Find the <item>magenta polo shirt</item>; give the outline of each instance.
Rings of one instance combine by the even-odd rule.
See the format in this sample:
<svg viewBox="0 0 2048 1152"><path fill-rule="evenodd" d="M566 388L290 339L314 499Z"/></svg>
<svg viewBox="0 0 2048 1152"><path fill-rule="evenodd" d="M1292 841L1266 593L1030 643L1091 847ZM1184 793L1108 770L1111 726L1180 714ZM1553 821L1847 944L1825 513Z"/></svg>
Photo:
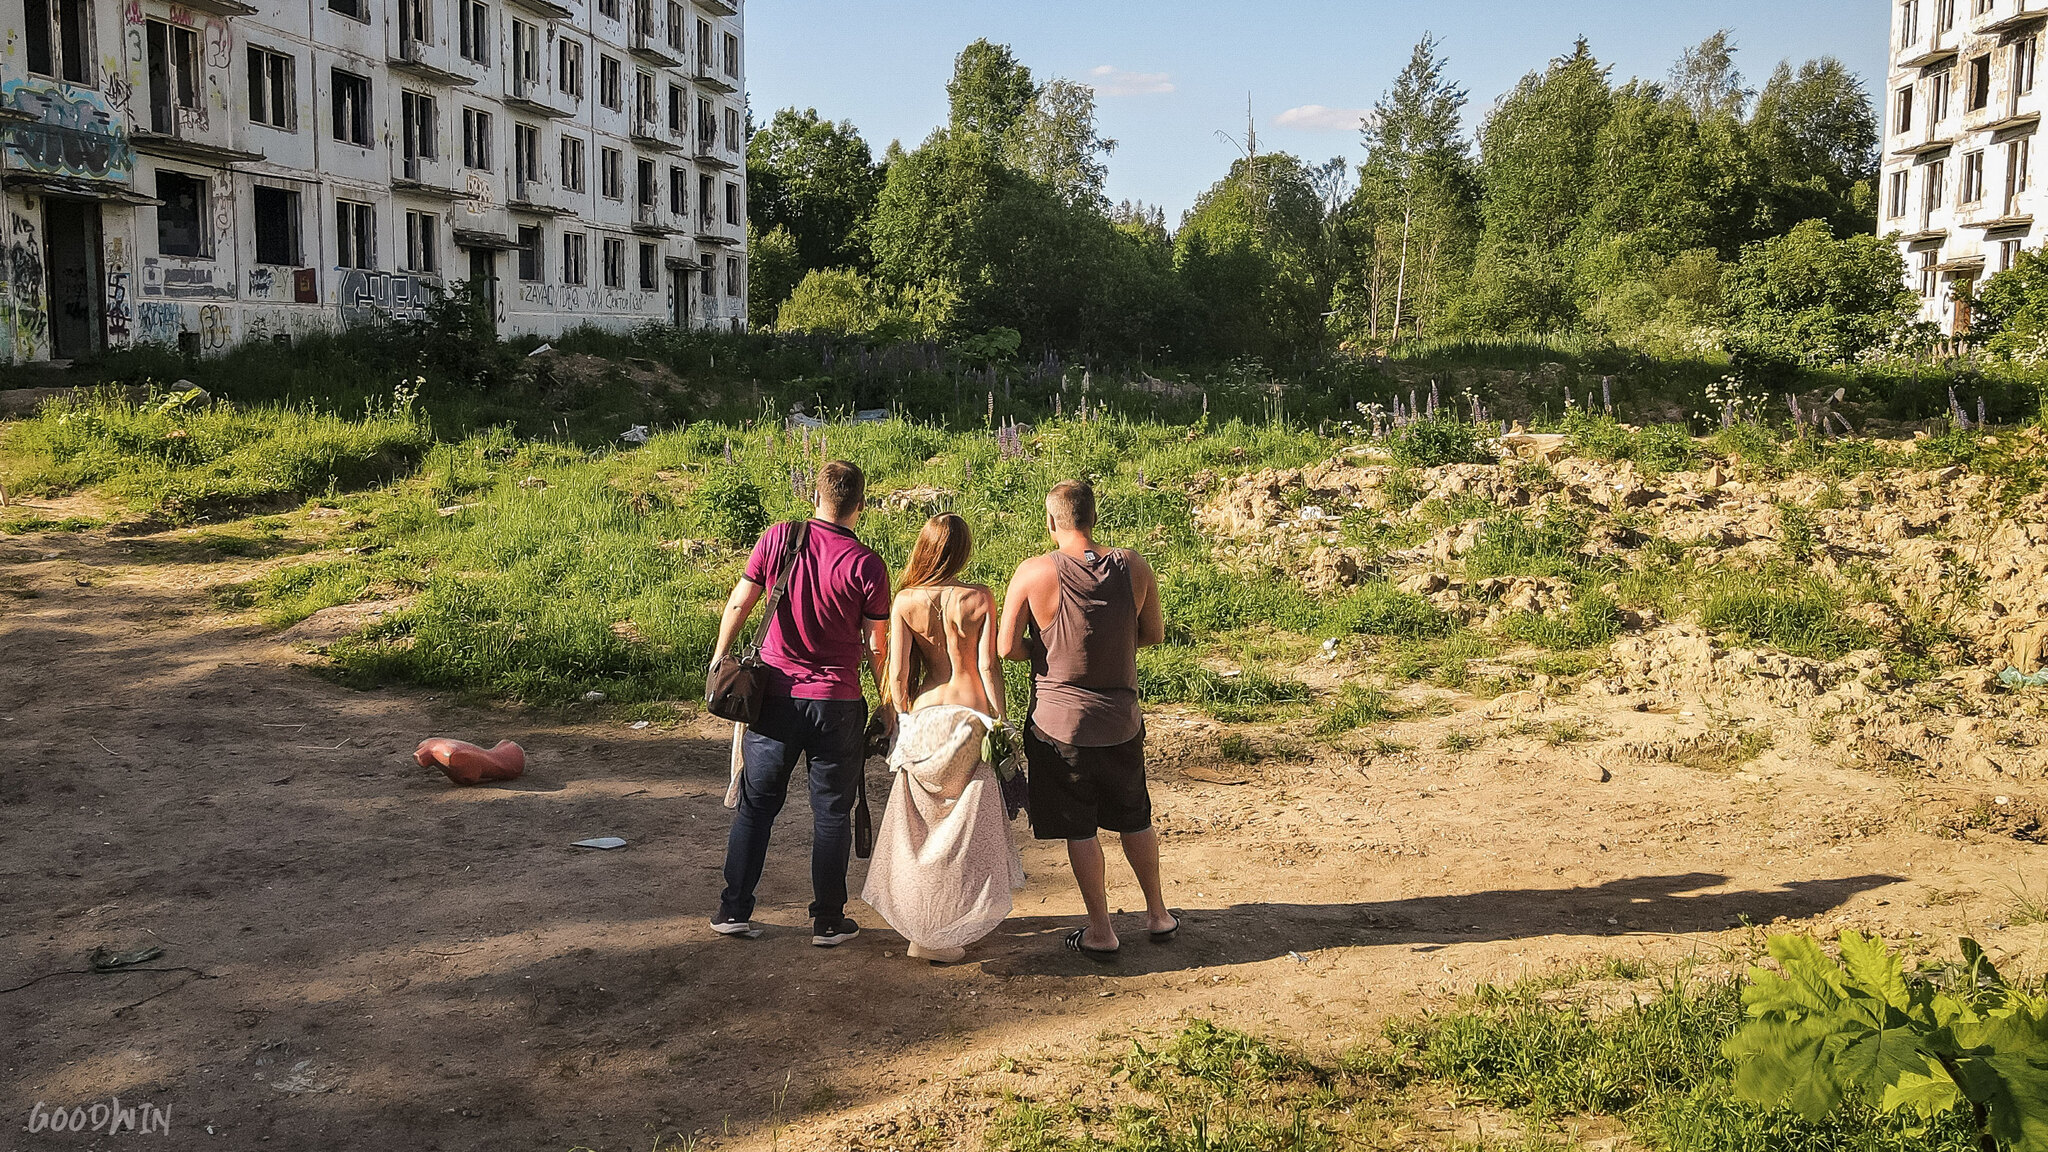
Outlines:
<svg viewBox="0 0 2048 1152"><path fill-rule="evenodd" d="M762 660L769 670L773 690L801 700L854 700L862 697L859 678L866 622L886 622L890 611L889 575L884 560L846 528L813 518L804 552L800 555L762 647ZM771 585L793 526L783 522L770 528L754 547L744 578L765 589Z"/></svg>

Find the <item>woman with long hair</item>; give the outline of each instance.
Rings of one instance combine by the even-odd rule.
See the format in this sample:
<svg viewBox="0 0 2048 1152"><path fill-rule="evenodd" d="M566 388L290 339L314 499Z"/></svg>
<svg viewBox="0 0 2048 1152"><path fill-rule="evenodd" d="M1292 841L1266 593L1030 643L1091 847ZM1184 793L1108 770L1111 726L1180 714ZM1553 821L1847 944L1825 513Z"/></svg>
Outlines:
<svg viewBox="0 0 2048 1152"><path fill-rule="evenodd" d="M972 534L962 517L945 512L929 519L914 545L890 614L889 706L900 712L896 741L889 760L895 779L877 837L862 898L910 942L909 955L937 963L955 962L1011 912L1011 892L1023 884L1021 861L1011 837L999 781L985 753L985 740L1005 716L1005 681L996 648L996 606L991 589L958 579L972 554Z"/></svg>

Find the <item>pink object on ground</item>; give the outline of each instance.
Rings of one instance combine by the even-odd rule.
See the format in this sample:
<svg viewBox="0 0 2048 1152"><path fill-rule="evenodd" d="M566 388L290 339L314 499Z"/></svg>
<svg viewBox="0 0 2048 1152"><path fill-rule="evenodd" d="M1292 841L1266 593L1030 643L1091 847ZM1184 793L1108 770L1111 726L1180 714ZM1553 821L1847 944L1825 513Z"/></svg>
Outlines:
<svg viewBox="0 0 2048 1152"><path fill-rule="evenodd" d="M419 744L414 757L421 766L439 766L453 783L463 785L514 780L523 774L526 754L521 746L511 741L503 741L488 750L467 742L445 738L431 738Z"/></svg>

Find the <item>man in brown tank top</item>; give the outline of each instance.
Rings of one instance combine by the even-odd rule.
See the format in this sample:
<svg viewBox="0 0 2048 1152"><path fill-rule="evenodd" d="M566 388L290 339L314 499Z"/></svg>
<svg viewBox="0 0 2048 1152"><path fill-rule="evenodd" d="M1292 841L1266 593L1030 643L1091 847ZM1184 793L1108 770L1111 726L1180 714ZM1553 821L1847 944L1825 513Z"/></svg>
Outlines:
<svg viewBox="0 0 2048 1152"><path fill-rule="evenodd" d="M1116 953L1121 944L1109 917L1104 854L1096 835L1101 828L1117 832L1147 901L1147 931L1154 940L1169 940L1180 926L1164 899L1144 766L1144 731L1137 690L1136 650L1165 639L1155 573L1144 559L1128 549L1099 549L1091 536L1096 523L1096 496L1086 482L1066 481L1055 487L1046 500L1047 526L1058 548L1021 564L1007 588L999 638L1003 658L1032 664L1034 689L1030 717L1024 731L1030 814L1035 838L1066 840L1073 870L1086 904L1089 923L1067 935L1067 947L1097 958Z"/></svg>

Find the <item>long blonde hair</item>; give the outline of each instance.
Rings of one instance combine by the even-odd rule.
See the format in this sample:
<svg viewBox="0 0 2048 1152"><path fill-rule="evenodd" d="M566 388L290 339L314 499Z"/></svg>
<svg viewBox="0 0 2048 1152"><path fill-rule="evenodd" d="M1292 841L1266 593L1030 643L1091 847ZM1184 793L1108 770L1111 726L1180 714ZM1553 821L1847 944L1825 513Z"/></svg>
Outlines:
<svg viewBox="0 0 2048 1152"><path fill-rule="evenodd" d="M904 569L899 591L942 584L952 579L966 566L973 549L971 530L963 518L953 513L942 513L929 518L917 539Z"/></svg>

